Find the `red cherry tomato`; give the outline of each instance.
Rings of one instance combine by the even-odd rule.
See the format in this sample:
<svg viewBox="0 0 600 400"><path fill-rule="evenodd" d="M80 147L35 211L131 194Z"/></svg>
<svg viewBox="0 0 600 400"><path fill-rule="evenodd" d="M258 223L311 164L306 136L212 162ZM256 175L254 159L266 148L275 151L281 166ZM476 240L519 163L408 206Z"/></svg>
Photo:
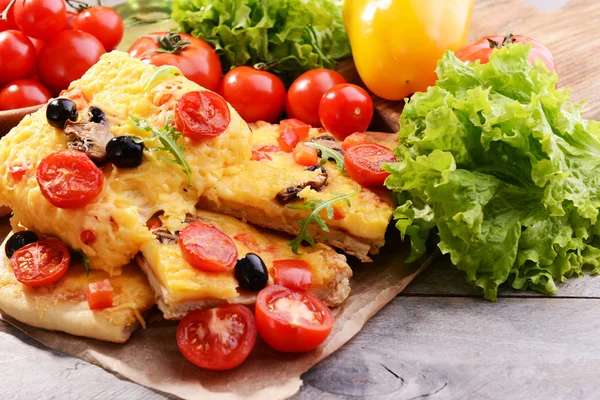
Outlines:
<svg viewBox="0 0 600 400"><path fill-rule="evenodd" d="M102 172L84 153L73 150L61 150L50 155L41 161L36 171L36 177L42 193L45 198L56 207L68 209L83 207L95 200L102 191L104 179Z"/></svg>
<svg viewBox="0 0 600 400"><path fill-rule="evenodd" d="M109 279L105 279L97 282L90 283L86 289L87 300L90 310L100 310L112 307L113 301L113 288L111 284Z"/></svg>
<svg viewBox="0 0 600 400"><path fill-rule="evenodd" d="M55 36L64 29L67 19L66 3L62 0L16 0L14 7L14 12L15 22L23 33L30 37L47 40Z"/></svg>
<svg viewBox="0 0 600 400"><path fill-rule="evenodd" d="M390 174L382 168L382 163L396 162L397 160L391 150L381 145L373 143L366 143L353 146L347 149L344 155L345 167L348 174L354 181L364 186L383 186L385 180Z"/></svg>
<svg viewBox="0 0 600 400"><path fill-rule="evenodd" d="M193 222L180 231L179 238L179 244L184 258L192 267L203 271L214 272L218 272L227 271L234 267L238 258L238 253L235 244L232 239L216 227L198 222Z"/></svg>
<svg viewBox="0 0 600 400"><path fill-rule="evenodd" d="M182 96L178 102L175 114L175 120L177 128L183 135L191 139L196 140L209 139L220 135L225 132L230 123L231 119L230 111L227 102L220 96L215 93L208 91L203 91L199 92L189 92Z"/></svg>
<svg viewBox="0 0 600 400"><path fill-rule="evenodd" d="M0 110L5 110L23 108L46 103L52 97L49 91L39 82L32 80L18 80L9 84L0 91Z"/></svg>
<svg viewBox="0 0 600 400"><path fill-rule="evenodd" d="M39 53L41 49L44 45L44 41L35 38L29 37L30 40L34 46L35 50L36 50L36 54L40 54Z"/></svg>
<svg viewBox="0 0 600 400"><path fill-rule="evenodd" d="M35 48L27 36L21 32L14 30L0 32L0 87L10 82L28 77L33 73L35 67L36 53Z"/></svg>
<svg viewBox="0 0 600 400"><path fill-rule="evenodd" d="M267 122L276 123L282 115L284 108L286 91L283 82L274 74L264 71L259 70L246 66L240 66L229 71L224 77L219 86L219 93L227 100L246 122L267 121Z"/></svg>
<svg viewBox="0 0 600 400"><path fill-rule="evenodd" d="M0 32L8 30L19 30L19 29L14 19L14 8L11 7L7 15L7 21L0 20ZM0 0L0 13L4 11L12 0Z"/></svg>
<svg viewBox="0 0 600 400"><path fill-rule="evenodd" d="M76 12L71 11L67 11L67 18L66 23L64 28L65 30L72 29L73 29L75 22L79 14Z"/></svg>
<svg viewBox="0 0 600 400"><path fill-rule="evenodd" d="M300 140L301 141L307 139L310 131L310 126L296 119L287 119L281 121L279 127L280 134L277 140L280 149L288 153L292 152Z"/></svg>
<svg viewBox="0 0 600 400"><path fill-rule="evenodd" d="M70 265L70 254L65 244L54 237L44 240L29 244L16 251L10 259L10 263L16 278L19 282L27 286L36 287L49 285L60 279L66 272Z"/></svg>
<svg viewBox="0 0 600 400"><path fill-rule="evenodd" d="M69 84L73 81L81 78L86 71L99 60L106 51L101 43L93 36L85 32L70 30L65 30L45 43L38 56L37 69L42 82L49 89L53 95L58 96L61 91L68 88Z"/></svg>
<svg viewBox="0 0 600 400"><path fill-rule="evenodd" d="M274 270L273 273L274 283L288 288L302 290L308 290L312 284L312 275L310 266L306 261L300 260L274 260L273 265Z"/></svg>
<svg viewBox="0 0 600 400"><path fill-rule="evenodd" d="M319 105L322 98L325 93L336 85L346 83L345 78L340 74L332 70L326 69L315 69L306 72L301 75L293 82L288 91L286 98L286 111L289 118L296 118L314 127L320 127L321 123L319 115Z"/></svg>
<svg viewBox="0 0 600 400"><path fill-rule="evenodd" d="M456 52L455 56L464 62L474 62L479 60L481 64L487 63L491 54L495 48L500 48L509 44L519 42L525 44L531 44L532 48L529 55L530 64L535 65L535 60L539 58L543 61L548 69L552 71L556 71L557 67L551 52L546 46L526 36L509 34L508 36L496 35L485 37L470 43Z"/></svg>
<svg viewBox="0 0 600 400"><path fill-rule="evenodd" d="M201 368L219 371L230 370L240 365L246 360L255 344L257 333L255 321L251 311L244 306L230 304L211 309L194 311L185 316L179 323L176 336L179 349L186 359Z"/></svg>
<svg viewBox="0 0 600 400"><path fill-rule="evenodd" d="M356 132L363 132L367 130L371 122L374 111L372 100L365 90L353 84L344 84L336 86L328 91L321 100L319 107L319 112L322 125L329 132L342 139Z"/></svg>
<svg viewBox="0 0 600 400"><path fill-rule="evenodd" d="M216 91L222 76L222 66L218 55L211 45L200 39L184 33L166 32L159 32L140 37L128 50L130 55L157 66L172 65L176 67L189 79L203 87L212 91Z"/></svg>
<svg viewBox="0 0 600 400"><path fill-rule="evenodd" d="M278 351L285 352L304 352L313 350L324 342L331 332L334 322L331 312L317 297L307 292L294 290L277 285L273 285L262 290L257 297L255 311L257 329L261 336L269 346Z"/></svg>
<svg viewBox="0 0 600 400"><path fill-rule="evenodd" d="M124 25L121 16L112 8L104 6L97 6L88 8L80 12L75 21L73 29L83 31L91 34L97 38L103 45L106 50L110 51L116 48L123 38L124 30Z"/></svg>

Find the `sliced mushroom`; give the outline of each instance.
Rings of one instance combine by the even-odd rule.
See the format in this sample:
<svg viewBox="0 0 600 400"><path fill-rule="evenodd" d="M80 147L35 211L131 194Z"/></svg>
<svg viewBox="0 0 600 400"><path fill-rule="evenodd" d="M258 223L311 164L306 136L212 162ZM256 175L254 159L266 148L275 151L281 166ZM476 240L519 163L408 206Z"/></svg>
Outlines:
<svg viewBox="0 0 600 400"><path fill-rule="evenodd" d="M323 166L319 165L315 165L307 168L304 170L311 171L317 171L319 172L314 179L307 181L301 183L295 186L288 187L277 193L276 198L281 204L286 204L298 198L297 196L304 188L309 187L316 191L320 191L326 186L328 179L328 175L326 170Z"/></svg>
<svg viewBox="0 0 600 400"><path fill-rule="evenodd" d="M341 146L341 143L337 141L334 137L327 135L323 135L309 140L312 142L329 148L333 150L338 152L343 155L345 153L344 152ZM318 151L319 155L320 158L321 156L320 151Z"/></svg>
<svg viewBox="0 0 600 400"><path fill-rule="evenodd" d="M175 232L175 234L171 233L167 229L163 228L160 228L155 230L154 229L153 233L161 244L174 244L178 243L179 236L179 232Z"/></svg>
<svg viewBox="0 0 600 400"><path fill-rule="evenodd" d="M94 122L77 122L67 121L64 131L68 138L67 148L83 152L93 161L98 164L103 163L106 159L106 146L108 141L114 137L109 131L107 124Z"/></svg>

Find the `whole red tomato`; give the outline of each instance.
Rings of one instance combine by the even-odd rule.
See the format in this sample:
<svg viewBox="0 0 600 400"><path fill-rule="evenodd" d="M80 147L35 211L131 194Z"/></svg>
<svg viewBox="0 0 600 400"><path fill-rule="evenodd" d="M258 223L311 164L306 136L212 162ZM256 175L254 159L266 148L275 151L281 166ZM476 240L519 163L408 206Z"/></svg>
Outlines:
<svg viewBox="0 0 600 400"><path fill-rule="evenodd" d="M74 23L73 29L83 31L91 34L97 38L103 45L108 52L115 49L122 40L124 32L124 25L121 17L113 8L102 6L98 6L85 9L79 13Z"/></svg>
<svg viewBox="0 0 600 400"><path fill-rule="evenodd" d="M69 29L73 29L75 22L79 14L77 12L71 11L67 11L67 20L64 28L65 30Z"/></svg>
<svg viewBox="0 0 600 400"><path fill-rule="evenodd" d="M368 93L360 87L352 84L342 84L336 86L328 91L322 98L319 107L319 112L322 125L329 132L335 136L342 139L356 132L365 132L368 128L373 117L374 109L372 101Z"/></svg>
<svg viewBox="0 0 600 400"><path fill-rule="evenodd" d="M539 58L543 61L549 70L553 71L557 70L556 64L550 50L544 45L531 38L521 35L509 34L505 36L499 35L487 36L466 45L455 53L456 57L465 62L473 62L479 60L481 64L487 63L494 49L503 47L516 42L527 44L531 44L532 48L529 55L530 64L535 65L535 60Z"/></svg>
<svg viewBox="0 0 600 400"><path fill-rule="evenodd" d="M14 10L15 9L11 8L8 13L7 16L7 21L4 21L0 19L0 32L7 30L17 30L19 29L14 19ZM0 12L1 12L6 9L6 8L9 4L11 0L0 0Z"/></svg>
<svg viewBox="0 0 600 400"><path fill-rule="evenodd" d="M41 83L34 80L18 80L9 84L0 91L0 110L7 110L28 107L45 103L52 97L49 91Z"/></svg>
<svg viewBox="0 0 600 400"><path fill-rule="evenodd" d="M12 81L25 78L29 76L33 73L35 67L36 53L35 47L26 35L19 31L13 30L0 32L0 86Z"/></svg>
<svg viewBox="0 0 600 400"><path fill-rule="evenodd" d="M319 104L324 94L336 85L346 83L345 78L340 74L332 70L326 69L316 69L305 72L301 75L293 82L288 91L286 99L286 111L289 118L296 118L314 127L320 127L321 125L319 114Z"/></svg>
<svg viewBox="0 0 600 400"><path fill-rule="evenodd" d="M184 33L167 32L157 32L140 38L132 45L128 51L130 55L155 66L172 65L176 67L189 79L211 91L216 91L222 76L222 68L220 60L215 50L207 42Z"/></svg>
<svg viewBox="0 0 600 400"><path fill-rule="evenodd" d="M42 82L47 87L48 87L53 95L58 95L60 91L66 89L72 81L80 78L91 66L95 64L106 51L101 42L93 36L85 32L70 30L62 32L51 40L46 42L38 56L37 69Z"/></svg>
<svg viewBox="0 0 600 400"><path fill-rule="evenodd" d="M64 29L67 19L66 3L62 0L16 0L14 7L14 12L15 22L23 33L30 37L46 40L56 35Z"/></svg>
<svg viewBox="0 0 600 400"><path fill-rule="evenodd" d="M275 75L271 73L246 66L239 66L229 71L224 77L219 86L219 92L236 110L246 122L266 121L274 123L278 122L284 110L285 104L286 89L282 81Z"/></svg>

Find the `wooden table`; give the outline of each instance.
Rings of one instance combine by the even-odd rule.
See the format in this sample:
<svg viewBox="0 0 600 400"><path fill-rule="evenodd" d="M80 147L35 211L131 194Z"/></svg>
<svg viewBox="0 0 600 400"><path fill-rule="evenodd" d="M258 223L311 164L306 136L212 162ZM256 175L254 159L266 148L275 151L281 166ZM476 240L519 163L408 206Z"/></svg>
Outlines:
<svg viewBox="0 0 600 400"><path fill-rule="evenodd" d="M413 282L403 293L371 320L349 344L304 375L305 384L297 399L369 398L374 399L461 399L465 398L502 399L593 399L600 397L600 351L596 340L600 335L600 277L589 277L570 280L555 297L546 297L503 289L496 304L483 300L480 293L465 283L463 275L443 261L432 266ZM557 58L562 84L573 87L575 99L592 99L586 109L588 118L600 119L600 59L597 55L600 41L600 4L590 0L573 0L564 8L566 0L530 0L526 2L554 10L545 12L515 0L478 1L472 29L473 37L510 30L534 36L549 45ZM20 399L139 399L161 399L165 396L117 377L89 363L48 350L5 323L0 323L0 382L3 398Z"/></svg>

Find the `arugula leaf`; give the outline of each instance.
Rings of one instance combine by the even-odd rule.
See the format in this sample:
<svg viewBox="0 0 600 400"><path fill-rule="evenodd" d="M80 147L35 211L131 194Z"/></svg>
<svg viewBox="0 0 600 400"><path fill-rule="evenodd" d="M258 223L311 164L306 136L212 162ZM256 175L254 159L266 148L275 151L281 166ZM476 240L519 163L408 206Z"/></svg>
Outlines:
<svg viewBox="0 0 600 400"><path fill-rule="evenodd" d="M359 186L357 190L349 194L338 194L338 196L331 199L323 200L311 200L299 206L290 205L288 208L296 210L312 210L311 214L305 219L298 221L297 222L303 226L295 239L287 244L287 245L292 247L293 254L299 254L298 250L301 244L305 241L313 247L317 245L308 231L309 226L312 222L316 223L319 228L325 232L329 232L329 229L322 217L318 214L321 210L327 210L327 217L330 221L334 216L334 212L333 205L339 201L345 201L350 208L351 205L350 198L360 193L361 187Z"/></svg>
<svg viewBox="0 0 600 400"><path fill-rule="evenodd" d="M82 252L83 251L74 250L70 250L71 259L71 263L80 264L83 266L86 273L86 276L89 276L90 270L89 264L90 262L89 257Z"/></svg>
<svg viewBox="0 0 600 400"><path fill-rule="evenodd" d="M134 117L130 117L129 120L135 127L141 130L152 133L154 139L159 141L162 146L147 149L150 151L155 151L160 152L165 151L171 153L173 159L161 156L158 157L164 161L179 165L188 178L189 185L192 185L192 171L184 156L185 147L179 140L182 136L169 122L168 120L164 128L156 130L151 127L147 120Z"/></svg>
<svg viewBox="0 0 600 400"><path fill-rule="evenodd" d="M165 65L160 67L156 68L154 72L148 80L144 87L144 91L148 91L158 84L158 82L166 78L178 75L183 75L181 71L177 68L169 65Z"/></svg>
<svg viewBox="0 0 600 400"><path fill-rule="evenodd" d="M321 164L326 164L327 160L332 159L336 162L337 166L336 168L342 173L346 174L345 168L345 164L343 155L336 151L326 146L311 142L306 142L305 144L318 150L321 152Z"/></svg>

